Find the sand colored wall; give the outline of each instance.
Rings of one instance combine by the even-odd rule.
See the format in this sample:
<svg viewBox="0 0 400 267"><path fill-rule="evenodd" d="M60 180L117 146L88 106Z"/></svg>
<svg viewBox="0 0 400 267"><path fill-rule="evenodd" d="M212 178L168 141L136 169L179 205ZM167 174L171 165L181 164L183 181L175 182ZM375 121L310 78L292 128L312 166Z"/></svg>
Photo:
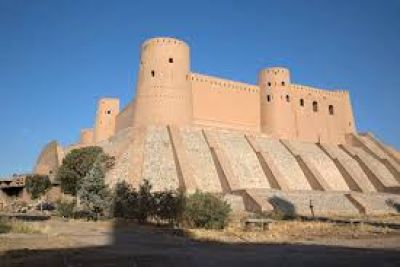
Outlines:
<svg viewBox="0 0 400 267"><path fill-rule="evenodd" d="M199 125L214 126L223 128L227 128L250 131L260 131L260 123L259 88L256 86L214 77L192 73L189 77L192 84L193 104L193 123Z"/></svg>
<svg viewBox="0 0 400 267"><path fill-rule="evenodd" d="M93 143L94 141L94 134L93 129L82 129L80 135L80 139L79 143L83 145L88 145Z"/></svg>
<svg viewBox="0 0 400 267"><path fill-rule="evenodd" d="M154 38L147 41L142 45L135 103L134 122L135 126L152 125L163 125L167 124L176 125L183 125L192 123L192 107L190 81L187 78L190 72L190 54L189 47L185 42L170 38Z"/></svg>
<svg viewBox="0 0 400 267"><path fill-rule="evenodd" d="M39 156L33 171L36 174L45 175L49 175L50 179L51 177L52 179L61 163L63 158L63 151L59 144L55 141L52 141L44 147L40 155Z"/></svg>
<svg viewBox="0 0 400 267"><path fill-rule="evenodd" d="M116 133L117 133L126 128L131 127L135 124L133 124L134 113L135 103L136 102L132 101L117 115L116 120Z"/></svg>
<svg viewBox="0 0 400 267"><path fill-rule="evenodd" d="M259 74L258 80L261 92L261 127L263 132L278 138L299 140L313 142L331 143L336 144L345 142L345 134L355 132L355 128L349 95L347 91L328 91L290 83L290 71L284 68L271 68L262 70ZM314 101L318 109L314 112ZM333 114L330 113L330 105L332 109Z"/></svg>
<svg viewBox="0 0 400 267"><path fill-rule="evenodd" d="M103 98L99 100L97 109L94 136L95 142L99 142L107 139L114 135L115 133L116 116L118 115L119 111L119 99L111 98Z"/></svg>

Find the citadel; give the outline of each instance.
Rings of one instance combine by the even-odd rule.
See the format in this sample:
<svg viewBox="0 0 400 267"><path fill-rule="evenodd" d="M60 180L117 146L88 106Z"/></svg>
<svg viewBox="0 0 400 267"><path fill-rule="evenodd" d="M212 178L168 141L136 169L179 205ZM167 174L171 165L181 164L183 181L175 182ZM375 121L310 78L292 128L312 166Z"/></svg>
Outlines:
<svg viewBox="0 0 400 267"><path fill-rule="evenodd" d="M135 98L121 110L118 98L104 98L99 100L93 128L81 130L80 138L77 143L63 148L55 141L48 143L39 156L33 172L52 176L60 165L64 156L74 148L97 145L116 158L115 167L107 173L106 182L111 186L122 179L137 187L145 178L152 184L154 190L182 189L189 194L197 190L222 194L234 208L252 211L263 211L280 210L288 213L288 202L296 214L310 215L309 204L313 203L316 215L388 214L394 212L393 201L400 204L400 152L376 139L371 133L361 134L357 132L348 91L320 89L292 83L289 69L278 67L262 69L258 74L258 81L255 85L194 73L190 67L190 48L185 42L170 38L154 38L143 42L141 52Z"/></svg>

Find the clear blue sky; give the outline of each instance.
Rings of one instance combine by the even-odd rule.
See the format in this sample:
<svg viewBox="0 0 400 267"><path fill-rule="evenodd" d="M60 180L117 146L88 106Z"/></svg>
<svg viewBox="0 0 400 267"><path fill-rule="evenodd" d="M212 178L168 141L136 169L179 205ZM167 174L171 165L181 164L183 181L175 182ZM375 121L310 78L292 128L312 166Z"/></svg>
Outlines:
<svg viewBox="0 0 400 267"><path fill-rule="evenodd" d="M358 129L362 131L371 131L386 142L400 147L400 1L393 0L379 1L275 1L187 1L75 1L71 0L43 1L0 0L0 105L1 109L0 150L0 176L17 172L30 171L40 150L49 140L58 139L63 145L75 142L78 138L79 129L93 125L97 98L104 96L119 97L124 105L134 97L140 45L145 39L156 36L170 36L185 40L192 46L192 71L255 83L258 69L269 66L286 66L291 69L293 82L327 88L344 88L350 91Z"/></svg>

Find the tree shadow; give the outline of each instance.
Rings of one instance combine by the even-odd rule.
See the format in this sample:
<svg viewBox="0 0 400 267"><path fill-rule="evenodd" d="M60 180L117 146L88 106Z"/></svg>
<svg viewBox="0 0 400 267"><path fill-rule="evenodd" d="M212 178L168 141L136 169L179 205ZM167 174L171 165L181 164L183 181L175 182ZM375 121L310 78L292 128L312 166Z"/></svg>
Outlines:
<svg viewBox="0 0 400 267"><path fill-rule="evenodd" d="M273 196L268 199L271 204L274 208L274 211L281 215L283 218L281 219L289 219L297 217L296 209L294 205L289 201L285 199L281 198L277 196Z"/></svg>

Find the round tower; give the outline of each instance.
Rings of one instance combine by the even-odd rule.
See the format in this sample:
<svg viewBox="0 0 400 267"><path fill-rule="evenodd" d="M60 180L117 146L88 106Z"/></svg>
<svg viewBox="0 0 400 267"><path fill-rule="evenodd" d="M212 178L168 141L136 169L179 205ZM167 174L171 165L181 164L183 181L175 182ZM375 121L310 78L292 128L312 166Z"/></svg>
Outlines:
<svg viewBox="0 0 400 267"><path fill-rule="evenodd" d="M188 78L190 70L190 51L189 47L185 42L171 38L152 38L143 43L141 50L140 65L137 84L137 89L135 101L134 125L146 125L159 124L164 125L168 124L175 125L181 125L190 124L192 120L192 101L191 84Z"/></svg>
<svg viewBox="0 0 400 267"><path fill-rule="evenodd" d="M280 67L274 67L261 70L258 76L258 84L260 88L261 122L261 130L265 133L280 138L292 138L296 136L295 120L291 102L292 102L291 95L289 90L290 80L290 72L288 69Z"/></svg>

